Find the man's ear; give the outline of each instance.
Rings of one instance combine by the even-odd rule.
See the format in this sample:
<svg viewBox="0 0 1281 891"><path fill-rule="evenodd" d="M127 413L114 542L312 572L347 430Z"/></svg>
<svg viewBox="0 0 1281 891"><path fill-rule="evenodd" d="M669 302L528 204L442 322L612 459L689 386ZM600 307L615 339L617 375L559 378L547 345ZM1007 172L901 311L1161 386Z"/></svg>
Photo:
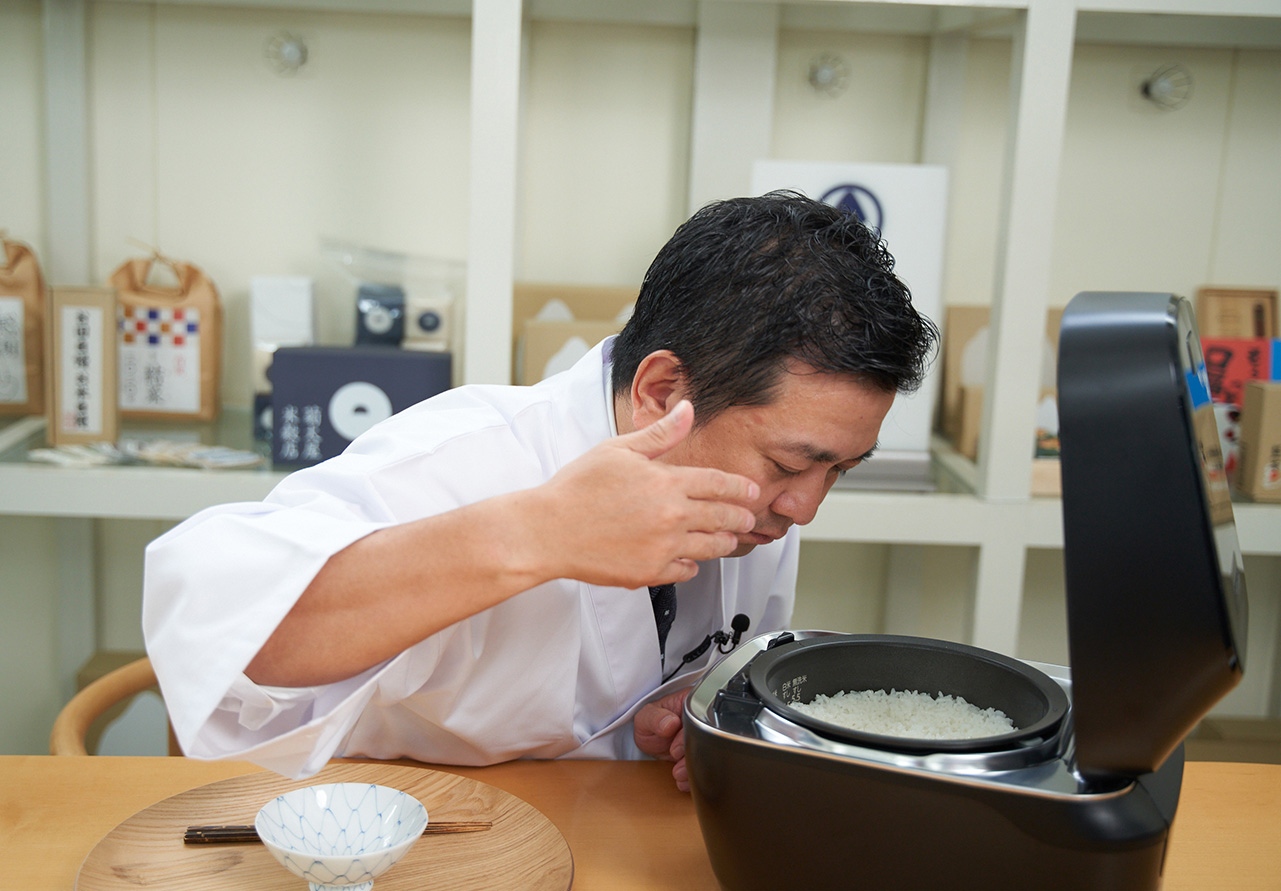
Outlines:
<svg viewBox="0 0 1281 891"><path fill-rule="evenodd" d="M634 429L641 429L665 416L680 400L688 396L683 367L675 354L669 350L658 350L647 355L638 365L630 390L631 418Z"/></svg>

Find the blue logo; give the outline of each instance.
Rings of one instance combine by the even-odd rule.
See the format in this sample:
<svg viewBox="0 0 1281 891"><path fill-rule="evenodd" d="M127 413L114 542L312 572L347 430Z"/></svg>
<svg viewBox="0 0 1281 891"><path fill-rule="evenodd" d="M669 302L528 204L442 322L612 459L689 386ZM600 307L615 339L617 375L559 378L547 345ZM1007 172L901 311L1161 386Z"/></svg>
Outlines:
<svg viewBox="0 0 1281 891"><path fill-rule="evenodd" d="M1191 401L1191 407L1195 409L1203 405L1209 404L1211 400L1206 366L1203 362L1196 369L1188 370L1185 374L1186 385Z"/></svg>
<svg viewBox="0 0 1281 891"><path fill-rule="evenodd" d="M868 188L855 184L841 184L830 189L821 197L822 201L848 214L852 214L871 228L882 230L884 221L882 207L876 196Z"/></svg>

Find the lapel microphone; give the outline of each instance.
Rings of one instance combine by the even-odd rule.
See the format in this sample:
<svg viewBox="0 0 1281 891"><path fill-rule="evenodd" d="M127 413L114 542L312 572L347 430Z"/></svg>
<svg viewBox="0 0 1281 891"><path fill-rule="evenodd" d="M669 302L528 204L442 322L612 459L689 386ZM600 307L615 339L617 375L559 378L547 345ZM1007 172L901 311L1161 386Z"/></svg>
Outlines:
<svg viewBox="0 0 1281 891"><path fill-rule="evenodd" d="M735 615L730 622L732 634L723 630L719 630L709 635L697 646L683 656L681 661L661 682L666 683L687 664L699 658L715 643L720 653L727 654L739 643L743 634L750 626L750 618L741 613Z"/></svg>

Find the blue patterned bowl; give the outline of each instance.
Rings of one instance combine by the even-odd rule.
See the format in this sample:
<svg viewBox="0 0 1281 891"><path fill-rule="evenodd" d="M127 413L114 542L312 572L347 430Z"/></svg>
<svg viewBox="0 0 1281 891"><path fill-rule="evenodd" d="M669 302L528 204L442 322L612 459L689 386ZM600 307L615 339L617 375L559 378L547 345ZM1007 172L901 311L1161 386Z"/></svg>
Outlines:
<svg viewBox="0 0 1281 891"><path fill-rule="evenodd" d="M255 827L262 842L287 869L309 882L312 891L340 888L369 891L375 878L397 862L421 836L428 821L427 811L417 799L397 789L365 783L337 783L311 786L286 793L265 805L256 816Z"/></svg>

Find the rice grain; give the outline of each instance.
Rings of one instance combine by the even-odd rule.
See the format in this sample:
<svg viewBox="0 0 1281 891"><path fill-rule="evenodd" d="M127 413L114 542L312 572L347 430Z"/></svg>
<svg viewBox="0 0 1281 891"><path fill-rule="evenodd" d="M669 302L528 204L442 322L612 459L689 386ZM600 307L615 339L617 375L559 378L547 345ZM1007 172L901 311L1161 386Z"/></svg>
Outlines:
<svg viewBox="0 0 1281 891"><path fill-rule="evenodd" d="M916 691L882 690L873 691L839 692L833 695L818 694L810 703L788 703L792 708L814 718L849 729L880 735L920 739L969 739L1006 734L1016 729L1008 716L996 708L981 709L962 698L939 693L938 698Z"/></svg>

